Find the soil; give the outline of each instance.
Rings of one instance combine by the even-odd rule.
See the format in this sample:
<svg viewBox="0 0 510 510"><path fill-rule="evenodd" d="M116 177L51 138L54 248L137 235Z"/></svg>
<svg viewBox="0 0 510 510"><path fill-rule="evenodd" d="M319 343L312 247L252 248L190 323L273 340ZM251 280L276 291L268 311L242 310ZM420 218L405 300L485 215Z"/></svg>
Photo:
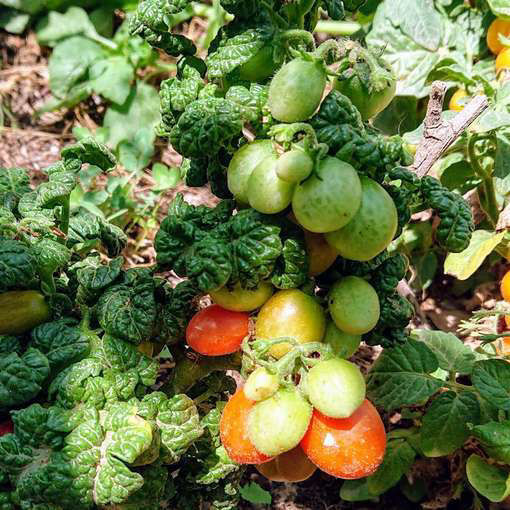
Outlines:
<svg viewBox="0 0 510 510"><path fill-rule="evenodd" d="M94 97L70 110L36 116L37 111L50 97L47 66L48 50L39 46L33 33L21 37L0 33L0 127L0 167L23 167L29 169L34 182L44 178L43 169L58 160L60 151L65 145L73 142L72 128L79 124L94 129L106 107L100 97ZM271 508L278 510L299 510L382 509L386 510L429 509L460 510L472 507L472 496L465 491L461 497L456 494L457 485L465 475L459 470L460 458L472 450L469 446L449 458L431 459L416 464L408 480L423 480L427 487L428 498L420 503L413 503L403 497L399 488L391 490L377 501L366 503L349 503L340 501L339 492L342 482L317 471L309 480L298 484L286 484L269 482L254 469L249 469L245 476L245 483L254 481L271 493L273 502L269 506L240 503L240 510ZM415 295L409 286L405 292L420 310L414 326L438 328L447 331L455 331L460 321L467 318L470 312L484 303L489 306L495 302L498 293L493 283L483 283L474 290L467 293L460 292L449 278L443 277L423 295ZM151 265L154 261L153 232L148 233L141 242L136 240L136 229L132 234L127 258L131 266ZM181 186L162 196L158 219L163 219L168 204L177 192L183 192L187 200L195 204L214 204L217 199L205 188L192 189ZM355 356L355 361L366 373L381 350L363 345ZM178 165L179 157L164 141L160 139L154 159L170 165ZM405 424L397 414L382 416L388 428ZM140 197L152 182L148 172L140 181L135 195ZM501 274L495 274L491 280L496 280ZM496 273L504 269L496 268Z"/></svg>

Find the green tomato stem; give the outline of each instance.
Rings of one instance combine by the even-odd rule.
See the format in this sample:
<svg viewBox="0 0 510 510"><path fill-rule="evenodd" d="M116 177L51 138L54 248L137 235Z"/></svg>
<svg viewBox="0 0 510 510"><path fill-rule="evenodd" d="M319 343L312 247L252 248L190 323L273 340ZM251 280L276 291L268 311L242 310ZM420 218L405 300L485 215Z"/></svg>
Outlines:
<svg viewBox="0 0 510 510"><path fill-rule="evenodd" d="M60 223L60 230L65 234L65 238L59 238L59 243L66 244L69 229L70 211L70 196L68 196L63 199L62 204L62 213Z"/></svg>
<svg viewBox="0 0 510 510"><path fill-rule="evenodd" d="M359 23L348 21L319 20L313 32L319 33L323 33L336 36L350 36L354 34L360 30L361 26Z"/></svg>
<svg viewBox="0 0 510 510"><path fill-rule="evenodd" d="M296 29L289 29L281 33L279 37L282 41L291 45L297 43L304 43L306 47L312 49L310 50L315 50L315 40L312 34L306 30Z"/></svg>

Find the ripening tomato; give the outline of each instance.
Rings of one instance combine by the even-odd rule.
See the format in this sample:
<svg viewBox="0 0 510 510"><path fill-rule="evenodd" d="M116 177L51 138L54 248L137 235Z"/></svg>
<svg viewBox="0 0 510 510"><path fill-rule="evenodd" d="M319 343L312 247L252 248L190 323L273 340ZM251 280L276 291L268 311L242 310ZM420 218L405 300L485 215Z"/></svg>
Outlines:
<svg viewBox="0 0 510 510"><path fill-rule="evenodd" d="M331 289L328 296L328 300L329 310L332 318L338 328L343 331L355 335L359 335L364 334L372 330L376 325L379 319L380 313L380 304L378 295L372 285L362 278L354 276L348 276L336 282Z"/></svg>
<svg viewBox="0 0 510 510"><path fill-rule="evenodd" d="M251 400L258 401L271 397L279 388L279 378L276 374L269 372L265 367L259 367L249 375L243 388L246 396Z"/></svg>
<svg viewBox="0 0 510 510"><path fill-rule="evenodd" d="M211 305L195 314L189 323L186 332L186 339L189 346L199 353L208 356L218 356L232 353L239 350L242 342L249 334L249 315L246 313L227 310L217 305Z"/></svg>
<svg viewBox="0 0 510 510"><path fill-rule="evenodd" d="M228 310L243 312L252 311L262 306L273 294L274 288L269 282L261 281L257 287L253 289L243 289L239 282L231 289L223 287L216 291L210 292L210 296L214 303Z"/></svg>
<svg viewBox="0 0 510 510"><path fill-rule="evenodd" d="M449 109L455 111L459 111L463 110L465 106L469 97L468 93L463 89L457 89L455 93L452 96L449 102Z"/></svg>
<svg viewBox="0 0 510 510"><path fill-rule="evenodd" d="M333 265L338 256L337 252L326 240L323 234L314 233L306 230L304 232L306 250L309 260L309 265L308 272L309 276L316 276L322 274Z"/></svg>
<svg viewBox="0 0 510 510"><path fill-rule="evenodd" d="M327 77L325 67L322 61L315 61L296 58L281 67L271 81L268 93L268 103L272 116L279 121L288 123L304 121L311 117L319 105L326 85Z"/></svg>
<svg viewBox="0 0 510 510"><path fill-rule="evenodd" d="M271 460L271 457L265 455L256 450L254 446L250 441L248 437L248 420L249 414L256 402L251 400L246 397L241 387L228 401L222 413L220 421L220 436L221 442L230 458L236 462L243 464L260 464Z"/></svg>
<svg viewBox="0 0 510 510"><path fill-rule="evenodd" d="M0 437L4 435L6 435L13 432L14 428L13 423L11 419L8 419L0 423Z"/></svg>
<svg viewBox="0 0 510 510"><path fill-rule="evenodd" d="M297 289L290 289L277 292L265 303L259 312L255 326L255 333L257 338L272 339L287 337L293 338L299 343L320 342L324 334L325 328L325 314L319 303L311 296ZM285 342L271 346L270 354L276 358L280 358L291 350L291 345Z"/></svg>
<svg viewBox="0 0 510 510"><path fill-rule="evenodd" d="M500 288L501 294L504 300L508 302L510 302L510 270L505 273L505 274L502 280L501 281Z"/></svg>
<svg viewBox="0 0 510 510"><path fill-rule="evenodd" d="M249 201L248 196L248 181L251 174L258 164L267 157L275 153L272 140L257 140L242 146L234 155L227 169L227 178L228 188L238 202L244 205L248 205Z"/></svg>
<svg viewBox="0 0 510 510"><path fill-rule="evenodd" d="M317 164L315 173L306 180L296 186L292 202L292 208L297 221L306 229L312 232L322 233L335 231L347 225L355 216L360 207L362 196L362 190L360 180L355 169L347 163L333 157L326 157Z"/></svg>
<svg viewBox="0 0 510 510"><path fill-rule="evenodd" d="M383 460L386 446L386 435L383 422L375 407L366 399L363 403L350 417L337 419L326 417L318 411L314 410L310 425L300 444L304 452L319 469L335 477L346 479L356 479L368 476L375 472Z"/></svg>
<svg viewBox="0 0 510 510"><path fill-rule="evenodd" d="M499 34L505 37L510 37L510 22L500 19L495 19L491 24L488 30L487 35L487 44L489 48L494 55L498 55L505 47L499 39Z"/></svg>
<svg viewBox="0 0 510 510"><path fill-rule="evenodd" d="M326 240L338 251L341 256L350 260L363 261L371 260L385 249L391 242L397 230L398 222L398 216L396 207L391 197L383 187L375 181L365 176L361 176L362 195L361 200L361 205L351 221L337 231L326 233Z"/></svg>
<svg viewBox="0 0 510 510"><path fill-rule="evenodd" d="M248 438L258 451L271 456L283 453L297 446L307 430L312 413L312 407L297 389L291 389L281 388L272 396L255 404L249 413L248 422Z"/></svg>
<svg viewBox="0 0 510 510"><path fill-rule="evenodd" d="M275 214L284 210L290 205L295 187L295 184L282 180L277 174L276 168L279 158L275 155L270 155L260 162L253 170L248 180L247 194L250 206L261 213L268 214Z"/></svg>
<svg viewBox="0 0 510 510"><path fill-rule="evenodd" d="M503 337L498 339L495 343L496 347L496 351L498 355L503 356L509 356L510 354L510 337Z"/></svg>
<svg viewBox="0 0 510 510"><path fill-rule="evenodd" d="M496 59L496 61L495 66L497 74L498 73L504 70L509 70L510 68L510 48L504 48L499 54Z"/></svg>
<svg viewBox="0 0 510 510"><path fill-rule="evenodd" d="M317 468L308 458L304 453L300 446L298 446L290 450L279 455L269 462L255 466L258 471L269 480L277 482L289 482L294 483L306 480L313 475Z"/></svg>
<svg viewBox="0 0 510 510"><path fill-rule="evenodd" d="M352 415L365 399L366 387L365 381L361 372L355 364L341 358L332 358L318 363L310 369L306 377L306 391L311 404L324 415L335 418L346 418Z"/></svg>

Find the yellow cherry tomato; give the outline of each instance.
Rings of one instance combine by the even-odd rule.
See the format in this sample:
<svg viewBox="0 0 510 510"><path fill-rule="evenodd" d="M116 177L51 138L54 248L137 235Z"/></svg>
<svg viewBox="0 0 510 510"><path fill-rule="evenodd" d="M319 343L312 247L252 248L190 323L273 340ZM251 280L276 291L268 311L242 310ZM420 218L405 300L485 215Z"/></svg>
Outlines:
<svg viewBox="0 0 510 510"><path fill-rule="evenodd" d="M256 321L255 332L257 338L265 339L292 338L298 343L320 342L324 336L326 323L324 311L318 302L311 296L297 289L278 291L264 304L259 313ZM290 343L282 342L271 347L270 354L279 359L289 351L292 347Z"/></svg>
<svg viewBox="0 0 510 510"><path fill-rule="evenodd" d="M509 70L510 68L510 48L504 48L499 54L496 59L496 63L495 65L497 74L504 70Z"/></svg>
<svg viewBox="0 0 510 510"><path fill-rule="evenodd" d="M495 19L491 24L488 30L487 35L487 44L489 48L494 55L498 55L505 47L501 42L499 38L499 34L505 37L510 36L510 21L500 20L502 19Z"/></svg>
<svg viewBox="0 0 510 510"><path fill-rule="evenodd" d="M468 97L468 93L463 89L458 89L453 95L450 100L449 105L449 109L455 111L459 111L463 110L466 104L466 98Z"/></svg>
<svg viewBox="0 0 510 510"><path fill-rule="evenodd" d="M321 274L331 267L338 256L337 251L328 243L322 234L313 233L305 230L305 235L306 251L309 258L309 268L308 272L309 276L316 276Z"/></svg>
<svg viewBox="0 0 510 510"><path fill-rule="evenodd" d="M506 272L506 273L501 281L500 286L501 295L505 301L510 302L510 270Z"/></svg>
<svg viewBox="0 0 510 510"><path fill-rule="evenodd" d="M238 282L231 290L223 287L216 291L210 292L210 296L214 303L228 310L234 311L245 312L252 311L262 306L271 296L274 290L273 286L268 282L263 281L254 289L243 289Z"/></svg>

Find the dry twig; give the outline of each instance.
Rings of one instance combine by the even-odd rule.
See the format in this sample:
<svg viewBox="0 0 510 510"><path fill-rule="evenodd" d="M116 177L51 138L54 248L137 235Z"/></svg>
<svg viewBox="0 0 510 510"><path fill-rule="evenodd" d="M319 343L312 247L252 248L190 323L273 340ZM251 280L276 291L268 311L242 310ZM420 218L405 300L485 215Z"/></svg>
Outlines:
<svg viewBox="0 0 510 510"><path fill-rule="evenodd" d="M484 95L475 96L453 119L447 121L442 118L443 103L446 91L446 83L437 81L432 84L425 122L423 136L418 146L414 162L409 168L420 177L426 176L434 164L462 133L466 128L488 108L488 98Z"/></svg>

